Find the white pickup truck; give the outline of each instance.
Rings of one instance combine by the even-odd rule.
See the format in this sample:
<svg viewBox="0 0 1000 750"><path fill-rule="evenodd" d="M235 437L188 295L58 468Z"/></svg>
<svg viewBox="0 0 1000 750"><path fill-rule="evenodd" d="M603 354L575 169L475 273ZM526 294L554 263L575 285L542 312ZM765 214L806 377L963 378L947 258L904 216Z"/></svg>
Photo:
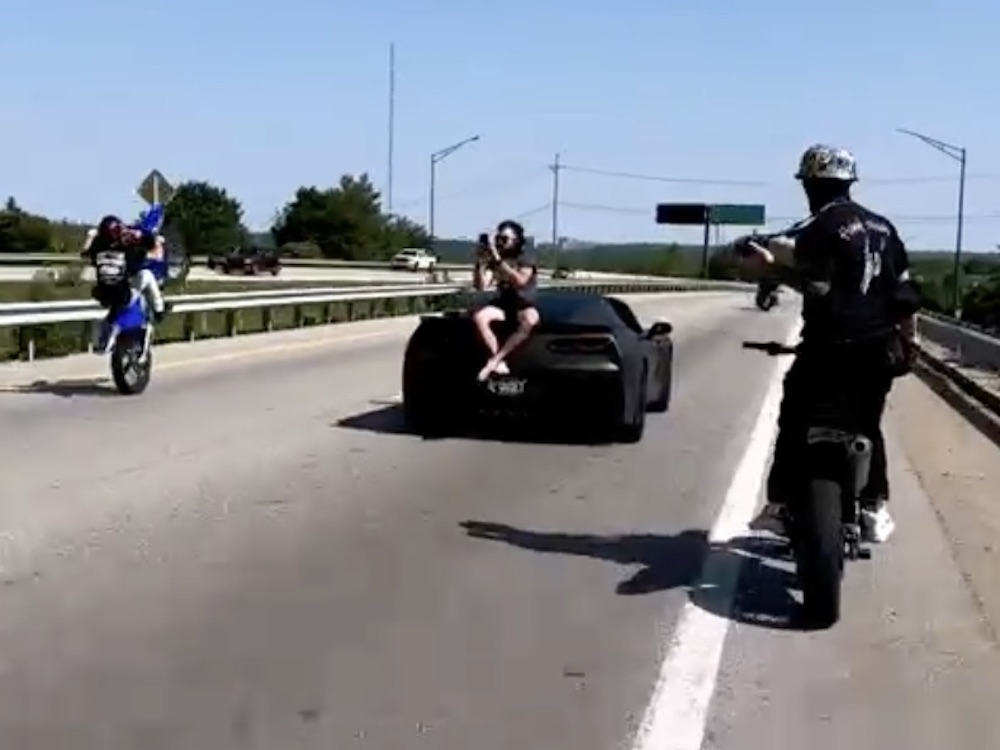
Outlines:
<svg viewBox="0 0 1000 750"><path fill-rule="evenodd" d="M420 271L432 271L437 263L437 258L427 250L416 248L405 248L390 259L390 267L394 269L404 269L415 272Z"/></svg>

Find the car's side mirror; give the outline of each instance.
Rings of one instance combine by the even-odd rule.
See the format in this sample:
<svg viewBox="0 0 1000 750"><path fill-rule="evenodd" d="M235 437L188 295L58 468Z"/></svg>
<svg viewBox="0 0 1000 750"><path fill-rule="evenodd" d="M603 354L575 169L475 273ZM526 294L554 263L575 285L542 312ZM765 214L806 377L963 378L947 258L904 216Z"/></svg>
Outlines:
<svg viewBox="0 0 1000 750"><path fill-rule="evenodd" d="M656 338L668 336L672 333L673 329L672 325L668 322L664 321L659 321L652 324L646 333L646 338Z"/></svg>

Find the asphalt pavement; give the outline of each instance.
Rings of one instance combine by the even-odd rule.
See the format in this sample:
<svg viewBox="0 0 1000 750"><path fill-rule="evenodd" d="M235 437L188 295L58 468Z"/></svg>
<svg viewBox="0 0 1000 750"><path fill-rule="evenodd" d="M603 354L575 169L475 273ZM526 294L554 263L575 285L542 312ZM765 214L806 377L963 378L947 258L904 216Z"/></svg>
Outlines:
<svg viewBox="0 0 1000 750"><path fill-rule="evenodd" d="M830 632L799 632L792 621L789 567L771 543L747 533L772 433L779 362L740 348L743 339L785 339L794 327L794 306L760 314L746 293L633 297L641 319L674 322L677 342L674 401L668 414L650 416L646 437L638 445L595 445L532 441L531 435L425 440L404 433L398 401L402 349L413 319L385 320L160 348L153 383L141 398L120 398L103 379L105 364L96 356L0 367L0 529L0 748L31 750L378 748L602 750L770 750L991 748L1000 734L1000 668L989 574L999 561L969 529L1000 528L986 489L1000 480L998 451L912 379L897 389L888 421L898 536L847 572L844 620ZM957 443L958 456L946 460L934 434ZM933 426L914 438L919 413Z"/></svg>

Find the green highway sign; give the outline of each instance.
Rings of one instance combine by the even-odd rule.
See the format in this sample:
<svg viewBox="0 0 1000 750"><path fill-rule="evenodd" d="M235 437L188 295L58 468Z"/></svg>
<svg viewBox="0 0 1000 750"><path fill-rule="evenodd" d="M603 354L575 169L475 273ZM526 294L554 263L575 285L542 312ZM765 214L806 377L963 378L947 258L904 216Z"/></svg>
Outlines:
<svg viewBox="0 0 1000 750"><path fill-rule="evenodd" d="M765 224L765 206L753 204L709 204L687 203L669 203L656 205L656 223L670 225L730 225L757 226Z"/></svg>
<svg viewBox="0 0 1000 750"><path fill-rule="evenodd" d="M167 204L174 197L175 189L163 175L159 170L155 169L151 171L137 188L137 193L146 203L151 205L157 203Z"/></svg>
<svg viewBox="0 0 1000 750"><path fill-rule="evenodd" d="M709 206L709 219L711 224L718 225L759 226L765 224L765 206L750 204L721 204Z"/></svg>
<svg viewBox="0 0 1000 750"><path fill-rule="evenodd" d="M682 225L696 225L700 226L706 223L708 207L704 204L690 203L671 203L667 204L658 204L656 208L656 224Z"/></svg>

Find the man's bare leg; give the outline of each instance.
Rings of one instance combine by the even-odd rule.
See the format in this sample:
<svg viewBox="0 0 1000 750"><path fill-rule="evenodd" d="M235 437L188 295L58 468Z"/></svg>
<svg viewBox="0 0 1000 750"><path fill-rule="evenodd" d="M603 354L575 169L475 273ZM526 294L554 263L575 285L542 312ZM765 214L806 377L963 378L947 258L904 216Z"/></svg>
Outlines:
<svg viewBox="0 0 1000 750"><path fill-rule="evenodd" d="M495 306L486 306L474 313L473 320L480 337L489 352L489 357L487 363L477 376L480 381L486 380L496 369L496 358L499 346L499 342L491 327L494 322L502 321L506 318L504 312Z"/></svg>
<svg viewBox="0 0 1000 750"><path fill-rule="evenodd" d="M491 359L487 364L487 368L491 368L489 372L497 372L504 375L509 372L505 362L507 356L525 341L530 335L535 326L539 323L540 317L536 308L530 307L521 310L518 314L519 327L506 341L501 349Z"/></svg>

